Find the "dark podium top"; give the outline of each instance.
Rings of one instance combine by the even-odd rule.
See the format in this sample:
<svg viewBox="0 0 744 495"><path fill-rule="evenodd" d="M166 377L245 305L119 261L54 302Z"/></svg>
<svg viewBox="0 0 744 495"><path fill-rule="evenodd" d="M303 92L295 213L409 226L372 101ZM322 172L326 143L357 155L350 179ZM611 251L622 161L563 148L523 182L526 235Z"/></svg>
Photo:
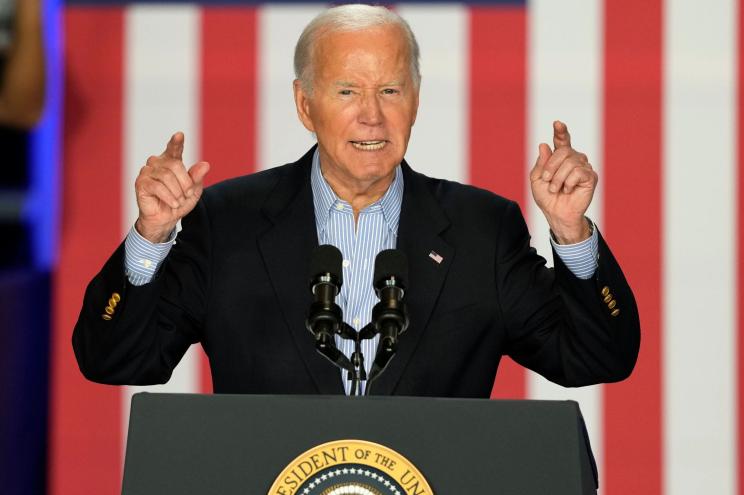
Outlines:
<svg viewBox="0 0 744 495"><path fill-rule="evenodd" d="M205 494L265 495L281 471L299 455L315 446L334 440L355 439L379 443L398 452L418 467L436 495L485 494L595 494L596 470L578 405L571 401L512 401L385 397L190 395L141 393L133 397L122 493L126 495Z"/></svg>

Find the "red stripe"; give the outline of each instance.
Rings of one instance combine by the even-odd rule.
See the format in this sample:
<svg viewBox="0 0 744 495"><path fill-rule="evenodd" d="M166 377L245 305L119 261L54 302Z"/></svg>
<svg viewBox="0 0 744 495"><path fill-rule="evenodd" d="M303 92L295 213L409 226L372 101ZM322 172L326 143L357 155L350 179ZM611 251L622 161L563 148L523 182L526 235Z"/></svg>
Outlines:
<svg viewBox="0 0 744 495"><path fill-rule="evenodd" d="M639 360L633 375L625 382L604 387L605 453L604 494L656 495L662 492L662 396L661 381L662 359L661 346L662 264L661 213L662 197L661 174L662 152L662 5L660 1L636 0L608 0L605 4L605 108L603 181L605 189L604 231L632 286L639 306L643 335Z"/></svg>
<svg viewBox="0 0 744 495"><path fill-rule="evenodd" d="M253 172L256 159L256 106L257 56L256 9L249 7L206 8L202 14L202 77L201 96L202 134L201 138L203 158L210 162L211 168L207 180L210 184L232 177ZM203 391L212 391L209 368L205 358L202 362L201 386Z"/></svg>
<svg viewBox="0 0 744 495"><path fill-rule="evenodd" d="M526 127L526 15L524 8L516 7L491 6L470 8L470 118L469 123L470 183L517 201L525 214L525 189L526 177L524 148ZM510 359L505 357L501 363L491 397L506 398L524 398L526 393L526 372Z"/></svg>
<svg viewBox="0 0 744 495"><path fill-rule="evenodd" d="M120 492L122 459L121 414L121 389L89 383L82 377L75 362L70 342L72 329L77 318L86 284L121 240L122 108L122 38L123 20L121 8L96 8L70 7L65 12L65 58L66 64L64 102L63 202L59 267L54 276L54 327L52 347L52 388L50 424L50 493L60 495L90 493L114 494Z"/></svg>

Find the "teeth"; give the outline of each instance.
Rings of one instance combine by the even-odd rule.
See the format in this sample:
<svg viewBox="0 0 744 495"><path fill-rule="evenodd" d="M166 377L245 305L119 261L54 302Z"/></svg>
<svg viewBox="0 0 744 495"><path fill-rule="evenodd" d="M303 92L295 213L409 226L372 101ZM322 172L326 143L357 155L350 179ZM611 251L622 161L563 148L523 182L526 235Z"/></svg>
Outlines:
<svg viewBox="0 0 744 495"><path fill-rule="evenodd" d="M386 141L352 141L352 145L357 149L367 151L373 151L382 149L386 145Z"/></svg>

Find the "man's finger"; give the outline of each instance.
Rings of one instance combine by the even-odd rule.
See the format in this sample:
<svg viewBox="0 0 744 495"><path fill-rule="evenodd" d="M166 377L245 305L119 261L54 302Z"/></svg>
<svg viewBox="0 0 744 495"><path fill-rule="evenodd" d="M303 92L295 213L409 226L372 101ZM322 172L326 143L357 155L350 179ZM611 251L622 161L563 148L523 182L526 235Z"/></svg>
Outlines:
<svg viewBox="0 0 744 495"><path fill-rule="evenodd" d="M210 169L210 163L203 161L195 163L189 170L188 173L195 185L196 186L202 186L203 181L206 175Z"/></svg>
<svg viewBox="0 0 744 495"><path fill-rule="evenodd" d="M587 171L591 171L591 166L587 163L582 162L576 153L571 153L566 158L561 160L553 174L549 188L550 192L554 193L559 191L564 187L564 183L571 173L572 174L576 169ZM556 165L551 158L545 169L547 170ZM557 155L561 155L563 150L554 153L553 158Z"/></svg>
<svg viewBox="0 0 744 495"><path fill-rule="evenodd" d="M174 159L178 160L182 160L182 157L184 145L184 134L180 131L173 134L168 143L164 152L164 156Z"/></svg>
<svg viewBox="0 0 744 495"><path fill-rule="evenodd" d="M547 143L540 143L538 150L538 156L536 160L535 164L530 174L530 180L533 182L537 180L542 176L544 169L545 165L548 161L552 155L552 151Z"/></svg>
<svg viewBox="0 0 744 495"><path fill-rule="evenodd" d="M154 197L165 203L171 208L176 209L180 207L180 202L175 198L171 192L163 183L151 178L143 179L141 191L146 195Z"/></svg>
<svg viewBox="0 0 744 495"><path fill-rule="evenodd" d="M554 135L553 136L554 148L557 150L564 147L571 147L571 137L566 124L560 121L554 121L553 124Z"/></svg>
<svg viewBox="0 0 744 495"><path fill-rule="evenodd" d="M169 171L176 177L186 197L190 197L193 192L194 183L181 161L177 161L173 159L165 160L161 168Z"/></svg>
<svg viewBox="0 0 744 495"><path fill-rule="evenodd" d="M583 167L577 167L572 170L563 183L563 193L570 194L578 186L582 184L591 184L595 179L595 173L593 170Z"/></svg>
<svg viewBox="0 0 744 495"><path fill-rule="evenodd" d="M172 171L166 168L160 168L152 173L150 176L155 180L164 184L178 201L181 202L186 198L186 192L182 187L180 181Z"/></svg>
<svg viewBox="0 0 744 495"><path fill-rule="evenodd" d="M570 157L573 152L571 148L562 148L554 150L543 166L542 171L541 178L546 181L551 181L565 160L566 161Z"/></svg>

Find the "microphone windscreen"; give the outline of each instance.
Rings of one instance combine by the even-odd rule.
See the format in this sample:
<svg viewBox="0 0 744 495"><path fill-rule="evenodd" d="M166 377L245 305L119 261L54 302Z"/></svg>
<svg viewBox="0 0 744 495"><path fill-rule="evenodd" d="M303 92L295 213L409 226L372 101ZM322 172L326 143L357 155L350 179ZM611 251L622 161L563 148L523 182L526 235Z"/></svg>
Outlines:
<svg viewBox="0 0 744 495"><path fill-rule="evenodd" d="M329 274L337 279L339 287L343 283L342 272L342 254L339 249L332 245L321 245L315 248L311 256L310 265L310 279L312 280L320 275Z"/></svg>
<svg viewBox="0 0 744 495"><path fill-rule="evenodd" d="M379 289L381 284L386 280L393 276L396 278L396 285L402 288L407 287L408 275L408 268L407 257L403 251L395 249L388 249L380 252L375 259L374 279L374 287Z"/></svg>

